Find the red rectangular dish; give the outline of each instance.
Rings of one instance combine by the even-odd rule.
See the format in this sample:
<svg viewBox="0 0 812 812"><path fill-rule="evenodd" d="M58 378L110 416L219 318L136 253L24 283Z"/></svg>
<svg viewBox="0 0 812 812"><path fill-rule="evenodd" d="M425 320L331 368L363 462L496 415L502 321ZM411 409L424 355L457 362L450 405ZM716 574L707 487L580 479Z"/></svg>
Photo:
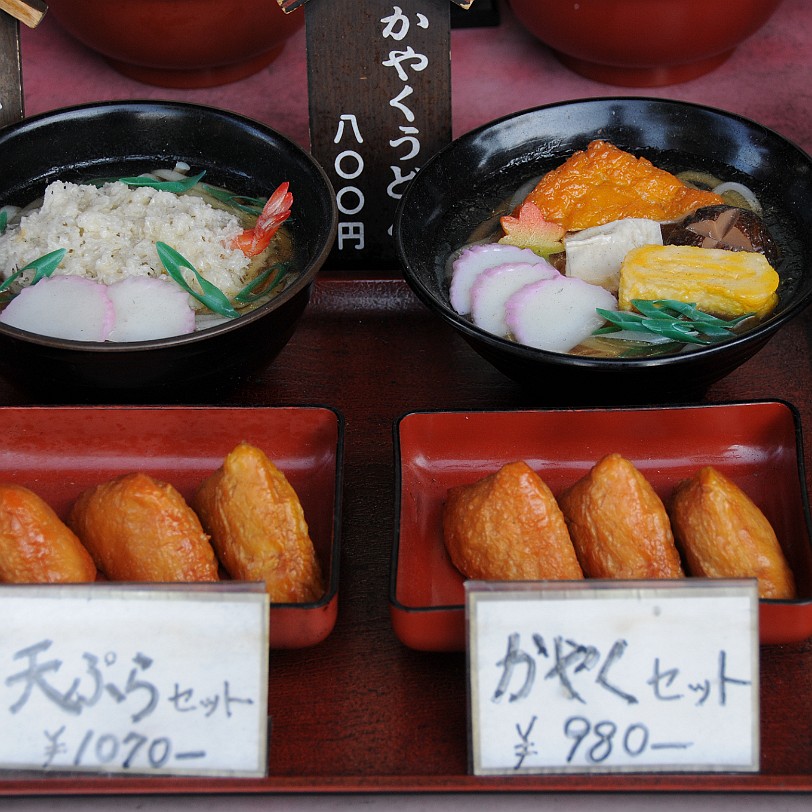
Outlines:
<svg viewBox="0 0 812 812"><path fill-rule="evenodd" d="M0 407L3 435L0 441L0 478L32 489L64 519L77 496L87 488L119 475L141 471L173 485L188 501L201 481L220 466L225 456L242 440L257 446L283 471L298 495L325 578L326 592L317 602L270 605L270 644L272 648L301 648L319 643L331 633L337 618L343 445L343 421L339 414L325 407L146 407L114 406L106 407Z"/></svg>
<svg viewBox="0 0 812 812"><path fill-rule="evenodd" d="M799 417L793 406L779 401L657 408L476 412L413 412L401 418L395 429L398 480L396 488L396 526L390 582L390 613L395 633L403 643L418 650L453 651L465 648L464 579L447 556L442 537L442 509L448 488L482 478L509 462L522 459L535 469L556 495L579 479L603 456L616 451L634 463L664 500L678 482L711 464L741 487L768 517L796 577L799 599L760 601L760 640L765 644L796 642L812 636L812 549Z"/></svg>

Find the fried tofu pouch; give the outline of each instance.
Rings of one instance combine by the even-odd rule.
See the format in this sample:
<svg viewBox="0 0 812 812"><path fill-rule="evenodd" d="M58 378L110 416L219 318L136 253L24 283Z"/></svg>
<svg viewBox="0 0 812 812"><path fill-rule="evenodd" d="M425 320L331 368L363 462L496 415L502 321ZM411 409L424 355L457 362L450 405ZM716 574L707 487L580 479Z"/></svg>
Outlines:
<svg viewBox="0 0 812 812"><path fill-rule="evenodd" d="M690 575L717 578L757 578L760 598L789 599L796 597L796 590L793 574L784 556L774 530L761 510L738 486L712 466L707 466L677 486L671 500L670 509L673 531L684 555Z"/></svg>
<svg viewBox="0 0 812 812"><path fill-rule="evenodd" d="M0 488L0 583L78 583L95 581L97 573L93 560L78 538L45 501L28 488L11 483L1 483Z"/></svg>
<svg viewBox="0 0 812 812"><path fill-rule="evenodd" d="M469 579L500 580L574 580L583 578L562 514L550 489L537 473L524 461L507 463L498 471L475 482L449 489L443 512L443 531L445 546L455 566Z"/></svg>
<svg viewBox="0 0 812 812"><path fill-rule="evenodd" d="M586 577L612 579L668 579L685 577L664 504L646 479L631 462L616 452L603 457L587 474L558 497L580 563Z"/></svg>
<svg viewBox="0 0 812 812"><path fill-rule="evenodd" d="M175 488L144 473L133 473L120 476L84 491L75 502L68 522L90 553L102 573L112 581L180 582L211 582L219 580L217 560L208 538L194 512Z"/></svg>
<svg viewBox="0 0 812 812"><path fill-rule="evenodd" d="M221 467L201 484L192 502L211 538L219 559L231 577L242 580L263 581L272 602L307 602L319 599L324 592L322 576L302 507L296 492L285 476L260 449L242 442L227 455Z"/></svg>
<svg viewBox="0 0 812 812"><path fill-rule="evenodd" d="M724 202L719 195L687 186L674 175L655 166L645 158L632 155L603 140L595 140L584 150L575 152L562 164L545 175L526 198L535 204L545 219L560 224L568 231L579 230L626 218L644 218L660 221L674 220L703 206L718 205Z"/></svg>

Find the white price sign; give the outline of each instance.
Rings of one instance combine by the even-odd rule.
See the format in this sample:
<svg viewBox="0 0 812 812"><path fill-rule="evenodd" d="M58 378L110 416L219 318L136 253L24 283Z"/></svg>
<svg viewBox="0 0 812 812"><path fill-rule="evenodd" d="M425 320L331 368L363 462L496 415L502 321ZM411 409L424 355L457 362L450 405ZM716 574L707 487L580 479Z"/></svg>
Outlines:
<svg viewBox="0 0 812 812"><path fill-rule="evenodd" d="M758 598L755 581L716 581L687 579L679 582L603 582L523 584L466 583L469 661L471 769L477 775L583 772L670 772L755 771L759 769L759 688Z"/></svg>
<svg viewBox="0 0 812 812"><path fill-rule="evenodd" d="M62 586L11 586L0 588L0 608L4 621L0 629L0 769L135 774L261 776L267 772L268 598L264 591L251 585L135 586L97 584Z"/></svg>

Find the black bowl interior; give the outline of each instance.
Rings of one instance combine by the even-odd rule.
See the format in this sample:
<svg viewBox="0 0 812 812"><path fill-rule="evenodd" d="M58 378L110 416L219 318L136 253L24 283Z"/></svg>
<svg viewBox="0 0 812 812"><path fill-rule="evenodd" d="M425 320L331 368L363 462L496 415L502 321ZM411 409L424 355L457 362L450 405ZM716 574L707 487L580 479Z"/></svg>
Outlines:
<svg viewBox="0 0 812 812"><path fill-rule="evenodd" d="M739 116L693 104L648 98L603 98L554 104L511 115L463 135L433 157L410 184L399 205L395 223L396 247L406 280L421 300L459 331L474 348L506 374L532 386L542 364L569 385L608 386L627 392L642 386L646 392L685 391L686 382L697 391L731 371L763 346L780 325L807 306L812 292L812 210L812 160L804 152L769 129ZM605 139L670 171L703 170L726 180L743 182L755 191L765 208L765 222L781 247L779 304L773 314L758 327L736 339L699 350L651 359L592 359L532 349L485 333L449 307L446 261L452 251L469 241L472 231L523 184L545 173L596 138Z"/></svg>
<svg viewBox="0 0 812 812"><path fill-rule="evenodd" d="M24 205L40 197L47 184L57 179L72 181L129 175L186 161L194 172L206 170L206 181L249 196L268 196L282 181L289 181L294 198L293 214L286 223L292 232L299 275L295 282L276 299L233 322L186 336L120 345L88 343L47 338L0 326L5 373L45 390L60 386L130 392L156 387L171 392L187 381L203 383L272 358L288 339L294 322L306 304L313 279L327 257L335 235L337 219L333 190L323 170L306 151L270 127L222 110L184 103L135 101L103 103L73 107L32 117L0 130L0 203Z"/></svg>

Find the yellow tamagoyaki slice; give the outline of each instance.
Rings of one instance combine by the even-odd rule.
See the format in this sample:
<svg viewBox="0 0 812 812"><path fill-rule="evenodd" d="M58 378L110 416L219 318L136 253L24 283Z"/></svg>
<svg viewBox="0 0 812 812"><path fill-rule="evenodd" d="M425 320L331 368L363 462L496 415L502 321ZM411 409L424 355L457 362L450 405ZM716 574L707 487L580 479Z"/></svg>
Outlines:
<svg viewBox="0 0 812 812"><path fill-rule="evenodd" d="M761 253L674 245L647 245L630 250L621 266L618 296L620 310L633 310L632 299L646 300L669 299L695 304L698 309L723 318L733 318L747 314L766 315L776 306L779 275Z"/></svg>

